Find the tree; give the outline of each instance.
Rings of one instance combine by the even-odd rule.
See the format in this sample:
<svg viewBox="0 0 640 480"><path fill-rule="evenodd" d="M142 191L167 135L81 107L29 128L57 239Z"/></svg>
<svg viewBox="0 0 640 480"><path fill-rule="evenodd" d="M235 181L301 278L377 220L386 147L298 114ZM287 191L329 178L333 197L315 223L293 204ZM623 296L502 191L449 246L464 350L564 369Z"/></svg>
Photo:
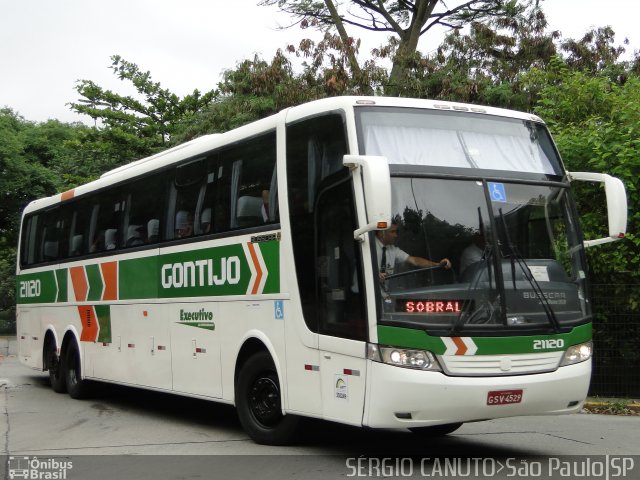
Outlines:
<svg viewBox="0 0 640 480"><path fill-rule="evenodd" d="M111 68L120 80L131 82L140 98L122 95L102 88L90 80L80 80L75 88L83 98L76 102L70 104L72 109L79 113L88 115L96 121L100 120L102 126L121 142L129 146L128 151L134 155L130 158L120 158L121 162L149 154L156 150L167 146L179 122L196 114L209 105L214 99L215 95L212 90L203 94L196 89L190 94L182 98L162 87L160 83L152 81L150 72L144 72L135 64L128 61L117 55L111 57L112 63Z"/></svg>
<svg viewBox="0 0 640 480"><path fill-rule="evenodd" d="M546 18L539 5L533 4L514 17L497 17L484 22L472 22L466 34L457 30L450 33L434 53L424 58L425 70L421 75L419 84L421 96L489 105L528 111L532 109L537 99L537 91L523 81L532 69L544 69L553 62L558 50L555 42L559 37L559 32L548 32Z"/></svg>
<svg viewBox="0 0 640 480"><path fill-rule="evenodd" d="M57 189L57 181L55 175L46 166L29 156L27 138L36 126L32 123L27 121L9 109L1 109L0 114L0 165L0 190L2 197L0 203L0 237L4 237L9 245L13 245L17 243L19 219L23 208L33 199L55 193Z"/></svg>
<svg viewBox="0 0 640 480"><path fill-rule="evenodd" d="M350 46L356 43L347 33L347 26L391 35L392 59L393 63L384 94L395 95L399 94L398 87L403 81L412 65L419 60L418 44L421 37L438 26L456 30L475 22L497 17L510 18L520 15L531 3L538 4L540 0L527 0L523 2L516 0L472 0L456 3L453 7L443 0L353 0L341 3L333 0L314 1L310 0L261 0L259 5L276 5L284 12L296 18L302 27L314 27L324 31L336 29L344 45ZM358 79L362 73L354 48L350 48L347 52L348 61L353 78Z"/></svg>
<svg viewBox="0 0 640 480"><path fill-rule="evenodd" d="M629 206L627 236L623 241L589 249L590 267L597 283L638 283L640 279L640 238L636 233L640 227L640 214L635 207L640 201L640 142L640 78L633 76L622 85L613 81L605 73L594 76L584 72L567 72L561 82L544 87L536 112L545 118L551 129L566 166L568 170L601 172L608 173L621 179L626 187ZM607 227L604 221L607 216L602 194L598 187L582 186L576 196L586 239L606 235ZM640 303L640 291L633 300L636 308Z"/></svg>

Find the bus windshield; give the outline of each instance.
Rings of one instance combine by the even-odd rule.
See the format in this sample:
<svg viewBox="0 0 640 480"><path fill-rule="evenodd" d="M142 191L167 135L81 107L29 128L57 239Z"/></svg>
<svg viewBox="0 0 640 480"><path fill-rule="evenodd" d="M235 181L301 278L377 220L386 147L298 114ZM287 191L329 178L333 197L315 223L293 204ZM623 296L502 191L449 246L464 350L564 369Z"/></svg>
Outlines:
<svg viewBox="0 0 640 480"><path fill-rule="evenodd" d="M384 237L384 232L375 232L376 255L372 256L377 268L381 318L383 324L412 326L443 334L493 332L504 329L513 332L527 330L559 330L564 327L587 321L588 306L585 300L585 273L584 256L566 190L562 187L470 180L392 177L392 220L398 234ZM415 268L410 257L421 257L437 263L444 259L450 260L451 268L441 266ZM381 266L381 248L385 246L385 265Z"/></svg>

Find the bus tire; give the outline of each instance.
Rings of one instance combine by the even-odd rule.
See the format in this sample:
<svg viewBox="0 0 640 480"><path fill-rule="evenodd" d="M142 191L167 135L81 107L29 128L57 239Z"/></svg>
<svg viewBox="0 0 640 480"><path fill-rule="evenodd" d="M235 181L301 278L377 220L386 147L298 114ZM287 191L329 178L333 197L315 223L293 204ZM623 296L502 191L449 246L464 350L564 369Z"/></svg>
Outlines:
<svg viewBox="0 0 640 480"><path fill-rule="evenodd" d="M424 427L420 427L410 428L409 430L413 433L417 434L424 437L438 437L446 435L451 433L461 427L463 423L452 423L448 424L438 425Z"/></svg>
<svg viewBox="0 0 640 480"><path fill-rule="evenodd" d="M67 391L72 398L77 399L87 398L89 389L88 381L83 379L81 373L81 362L79 348L75 341L71 341L69 344L65 354L64 368L63 369L65 377Z"/></svg>
<svg viewBox="0 0 640 480"><path fill-rule="evenodd" d="M282 414L280 383L274 363L268 352L264 351L252 355L241 368L236 385L236 406L240 422L243 428L256 443L271 445L284 445L290 443L295 435L299 419L295 416Z"/></svg>
<svg viewBox="0 0 640 480"><path fill-rule="evenodd" d="M65 374L61 360L57 353L56 344L52 342L48 344L46 351L46 366L49 373L50 384L54 392L59 393L66 393L67 391Z"/></svg>

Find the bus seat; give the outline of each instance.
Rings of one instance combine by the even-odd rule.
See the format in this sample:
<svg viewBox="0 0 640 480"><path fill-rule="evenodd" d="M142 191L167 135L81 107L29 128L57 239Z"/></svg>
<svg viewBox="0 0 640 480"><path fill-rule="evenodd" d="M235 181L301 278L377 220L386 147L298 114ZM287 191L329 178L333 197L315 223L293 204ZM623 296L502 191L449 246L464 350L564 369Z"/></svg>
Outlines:
<svg viewBox="0 0 640 480"><path fill-rule="evenodd" d="M83 253L83 235L81 234L79 235L75 235L72 237L71 248L71 255L74 256L79 255Z"/></svg>
<svg viewBox="0 0 640 480"><path fill-rule="evenodd" d="M159 238L159 226L160 222L159 219L152 219L147 222L147 229L148 243L154 243L158 242Z"/></svg>
<svg viewBox="0 0 640 480"><path fill-rule="evenodd" d="M43 252L44 260L52 260L57 259L58 255L58 241L44 241Z"/></svg>
<svg viewBox="0 0 640 480"><path fill-rule="evenodd" d="M117 245L117 234L118 230L116 229L107 229L105 232L105 250L112 250L116 249Z"/></svg>
<svg viewBox="0 0 640 480"><path fill-rule="evenodd" d="M241 227L244 226L260 225L263 223L261 210L263 205L263 201L260 197L246 196L238 197L236 214L237 226Z"/></svg>
<svg viewBox="0 0 640 480"><path fill-rule="evenodd" d="M201 215L200 228L200 233L209 233L211 230L211 208L206 208L202 211Z"/></svg>

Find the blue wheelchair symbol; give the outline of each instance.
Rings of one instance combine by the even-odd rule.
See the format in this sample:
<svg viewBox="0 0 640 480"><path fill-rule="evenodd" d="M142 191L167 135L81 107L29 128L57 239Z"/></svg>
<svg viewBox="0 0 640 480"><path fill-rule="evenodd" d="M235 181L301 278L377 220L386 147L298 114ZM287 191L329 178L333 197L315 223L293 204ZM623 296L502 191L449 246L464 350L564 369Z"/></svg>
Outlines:
<svg viewBox="0 0 640 480"><path fill-rule="evenodd" d="M507 200L505 187L503 183L488 182L488 186L491 200L494 202L502 202L506 204Z"/></svg>
<svg viewBox="0 0 640 480"><path fill-rule="evenodd" d="M275 319L278 320L282 320L284 317L284 308L283 301L281 300L275 300L274 303L274 311Z"/></svg>

